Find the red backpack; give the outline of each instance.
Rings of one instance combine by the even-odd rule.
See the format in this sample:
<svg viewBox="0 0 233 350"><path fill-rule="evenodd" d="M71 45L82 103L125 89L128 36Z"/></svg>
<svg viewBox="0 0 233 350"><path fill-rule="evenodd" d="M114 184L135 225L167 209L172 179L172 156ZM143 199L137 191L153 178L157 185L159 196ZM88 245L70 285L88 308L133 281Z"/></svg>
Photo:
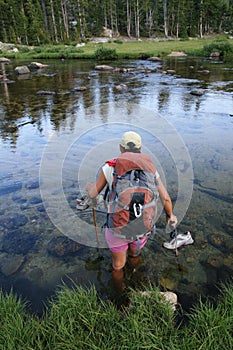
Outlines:
<svg viewBox="0 0 233 350"><path fill-rule="evenodd" d="M158 192L155 175L156 170L150 157L142 153L124 152L116 159L113 175L113 183L109 195L109 208L107 221L107 225L113 235L131 240L135 240L148 234L152 231L156 221L157 215L157 208Z"/></svg>

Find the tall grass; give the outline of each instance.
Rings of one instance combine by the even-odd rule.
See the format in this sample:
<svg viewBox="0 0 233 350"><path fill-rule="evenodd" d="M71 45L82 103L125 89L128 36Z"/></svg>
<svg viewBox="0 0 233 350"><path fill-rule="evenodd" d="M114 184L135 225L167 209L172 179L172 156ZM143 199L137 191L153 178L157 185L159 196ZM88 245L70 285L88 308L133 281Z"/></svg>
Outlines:
<svg viewBox="0 0 233 350"><path fill-rule="evenodd" d="M228 350L233 348L233 283L222 287L218 300L213 304L208 300L205 304L200 300L188 317L189 321L183 325L178 325L175 319L176 315L172 310L169 304L162 302L159 291L151 286L145 289L151 292L149 297L144 296L137 291L132 291L130 298L130 306L120 311L110 302L104 302L98 296L94 287L87 288L77 287L70 289L63 287L58 291L55 299L51 300L41 320L34 315L30 315L26 310L27 305L11 293L7 295L0 294L0 349L9 350L103 350L111 349L116 350L126 350L130 349L137 350L145 349L168 350Z"/></svg>

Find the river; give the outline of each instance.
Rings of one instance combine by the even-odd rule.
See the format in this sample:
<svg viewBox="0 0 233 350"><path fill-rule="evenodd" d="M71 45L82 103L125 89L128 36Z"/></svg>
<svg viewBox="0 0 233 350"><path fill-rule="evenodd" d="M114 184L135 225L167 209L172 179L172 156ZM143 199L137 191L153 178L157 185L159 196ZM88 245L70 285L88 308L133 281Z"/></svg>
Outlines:
<svg viewBox="0 0 233 350"><path fill-rule="evenodd" d="M7 78L12 82L0 84L0 180L0 284L3 291L9 291L12 287L14 292L29 301L33 311L40 313L47 299L64 283L70 286L74 283L85 286L95 285L101 296L108 299L112 295L111 274L111 257L100 228L104 215L97 211L98 227L98 236L96 236L91 209L81 213L76 210L76 198L83 193L85 181L93 181L100 166L108 159L118 155L118 146L121 134L130 129L137 131L142 135L144 151L152 157L174 203L174 211L179 219L178 234L190 230L195 244L180 248L178 258L173 252L163 248L162 243L169 238L165 231L165 216L160 207L156 234L148 242L143 251L141 261L135 274L131 277L129 266L125 267L128 287L137 287L141 282L156 284L162 289L175 291L183 308L188 308L201 296L215 297L220 282L226 282L231 278L233 269L233 227L232 210L233 188L232 182L233 166L232 158L233 146L232 128L233 124L233 66L219 61L188 57L177 57L156 62L141 60L126 60L107 63L118 69L110 71L96 71L95 65L102 62L71 60L54 60L42 61L49 66L43 69L31 71L28 75L15 75L14 68L31 62L13 60L6 67ZM190 93L197 90L202 92L200 96Z"/></svg>

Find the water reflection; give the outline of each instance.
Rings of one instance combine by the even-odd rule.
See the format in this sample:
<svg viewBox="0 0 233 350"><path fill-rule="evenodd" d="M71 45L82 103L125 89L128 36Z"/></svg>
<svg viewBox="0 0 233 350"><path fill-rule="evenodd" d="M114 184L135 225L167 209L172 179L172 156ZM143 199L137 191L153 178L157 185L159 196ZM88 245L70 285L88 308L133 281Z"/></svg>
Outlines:
<svg viewBox="0 0 233 350"><path fill-rule="evenodd" d="M159 283L162 288L175 289L185 304L199 293L206 295L211 294L219 280L227 280L232 274L232 227L232 175L233 171L232 156L233 143L231 130L233 121L230 115L233 111L232 96L232 66L196 59L169 59L162 62L133 61L113 62L115 66L131 68L130 73L98 72L94 70L95 62L75 61L49 61L46 69L32 72L28 77L18 77L13 74L14 66L26 63L12 61L6 68L6 75L15 83L1 84L0 107L0 141L1 147L0 170L0 238L0 276L1 286L8 291L13 284L15 290L31 300L36 311L41 308L41 301L51 294L62 279L88 285L92 282L103 295L111 294L111 258L107 249L103 248L100 252L79 244L75 246L66 241L60 241L65 238L50 221L40 194L39 174L42 156L46 145L53 135L71 137L77 128L82 132L98 123L104 127L79 139L70 149L65 159L63 173L63 185L71 208L75 213L75 202L80 184L76 181L78 168L84 155L88 161L88 151L100 139L105 140L107 134L113 141L103 146L93 162L98 165L118 152L116 143L121 132L121 126L109 129L107 122L134 123L138 116L132 114L131 105L136 103L162 115L176 128L186 143L193 162L194 176L194 191L190 207L179 228L181 231L190 230L195 238L195 245L181 249L178 262L172 252L166 251L160 246L166 237L163 231L164 223L162 217L158 224L161 229L156 237L150 241L143 253L143 259L137 276L131 283L141 279ZM148 136L147 146L156 157L174 201L177 195L177 175L174 171L176 165L161 144ZM96 168L88 165L82 180L94 178ZM201 88L206 91L200 97L189 95L192 88ZM147 118L139 117L142 128L148 128ZM83 213L83 220L93 223L90 213ZM119 105L124 113L114 114L114 105ZM120 90L115 87L121 84L126 85L126 89ZM78 91L79 86L86 86L86 91ZM174 74L164 73L168 70L175 70ZM86 113L91 107L94 113ZM153 124L157 126L155 117Z"/></svg>

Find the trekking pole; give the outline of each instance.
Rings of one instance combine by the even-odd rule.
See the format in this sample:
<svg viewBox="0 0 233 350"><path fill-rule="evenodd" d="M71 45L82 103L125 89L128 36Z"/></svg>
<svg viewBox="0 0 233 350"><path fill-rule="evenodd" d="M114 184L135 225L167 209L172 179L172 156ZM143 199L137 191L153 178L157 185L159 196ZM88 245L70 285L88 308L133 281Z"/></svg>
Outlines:
<svg viewBox="0 0 233 350"><path fill-rule="evenodd" d="M177 228L175 227L174 231L173 231L175 235L175 254L177 258L179 254L179 252L178 254L177 243Z"/></svg>
<svg viewBox="0 0 233 350"><path fill-rule="evenodd" d="M95 230L96 238L97 246L97 250L99 247L99 240L98 231L97 224L96 213L93 200L92 201L92 209L93 219Z"/></svg>

